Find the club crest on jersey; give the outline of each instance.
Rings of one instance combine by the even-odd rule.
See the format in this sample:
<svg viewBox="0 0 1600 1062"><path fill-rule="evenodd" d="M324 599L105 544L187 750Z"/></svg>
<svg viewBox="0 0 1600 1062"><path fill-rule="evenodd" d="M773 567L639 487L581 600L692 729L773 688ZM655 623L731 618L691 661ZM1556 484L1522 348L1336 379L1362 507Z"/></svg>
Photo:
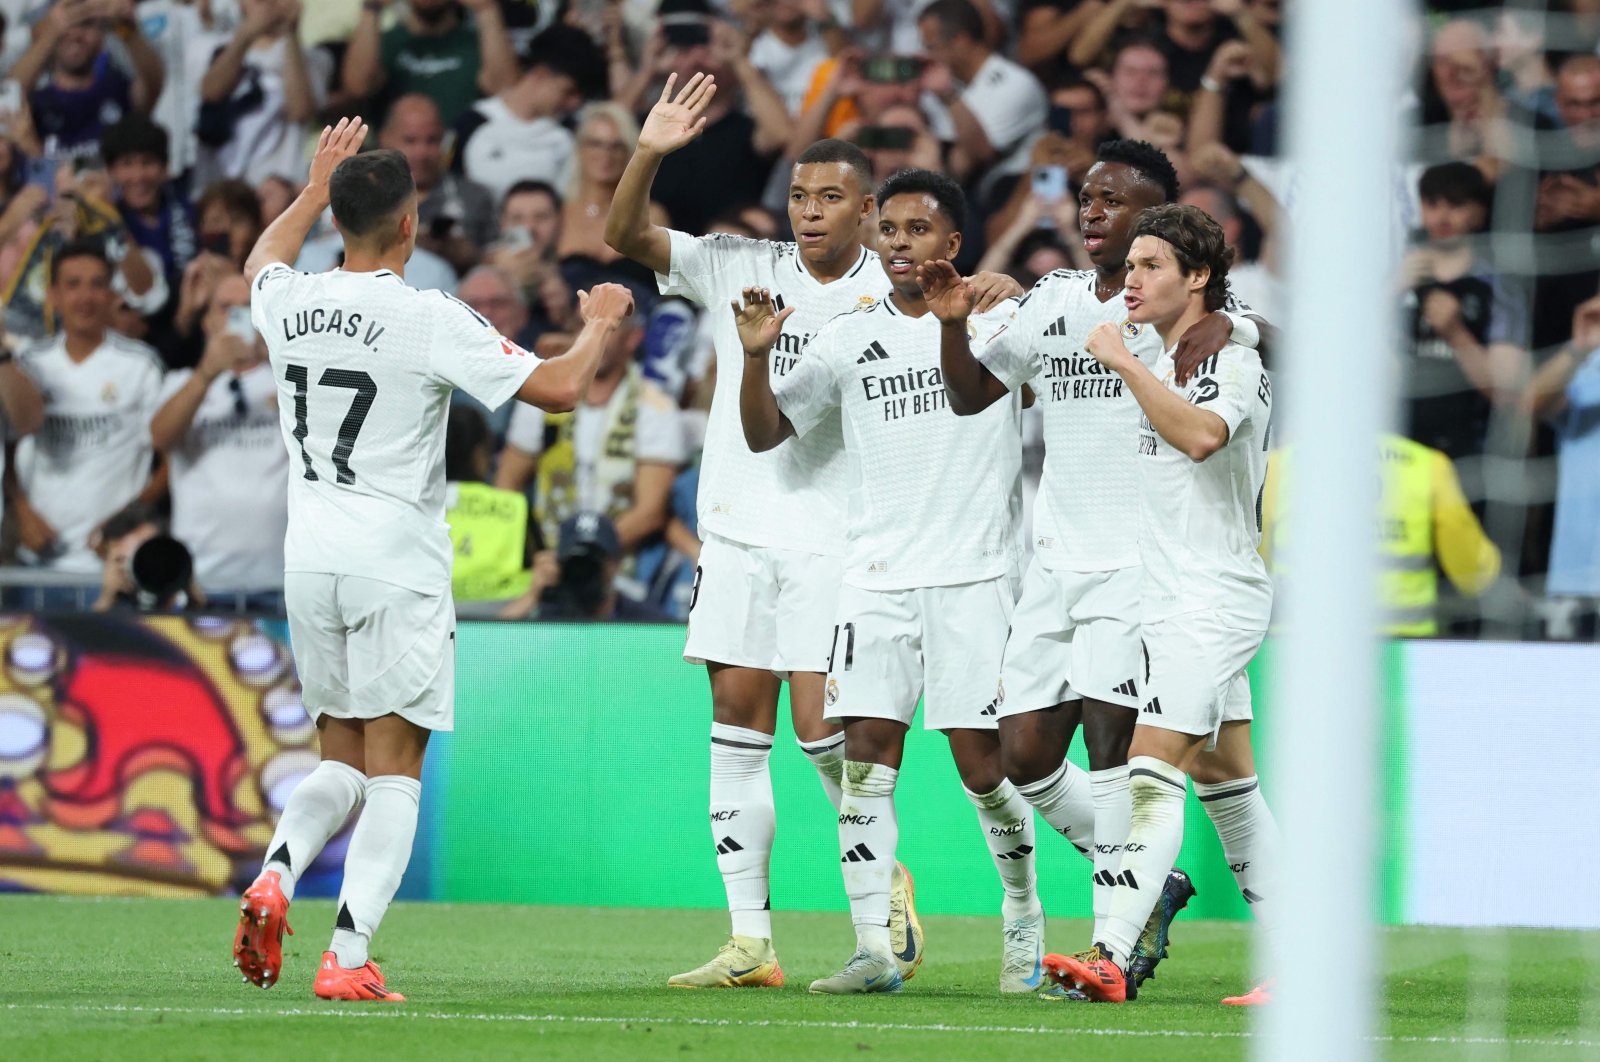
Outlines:
<svg viewBox="0 0 1600 1062"><path fill-rule="evenodd" d="M1123 334L1130 339L1138 338L1142 326L1130 321L1125 321L1123 327Z"/></svg>
<svg viewBox="0 0 1600 1062"><path fill-rule="evenodd" d="M118 391L114 382L108 381L102 390L101 395L102 401L108 405L113 404L117 401L118 395Z"/></svg>
<svg viewBox="0 0 1600 1062"><path fill-rule="evenodd" d="M858 309L866 309L875 305L877 301L875 297L868 295L861 295L858 300Z"/></svg>
<svg viewBox="0 0 1600 1062"><path fill-rule="evenodd" d="M836 679L829 678L825 691L825 701L827 706L831 707L837 703L839 695L838 685Z"/></svg>

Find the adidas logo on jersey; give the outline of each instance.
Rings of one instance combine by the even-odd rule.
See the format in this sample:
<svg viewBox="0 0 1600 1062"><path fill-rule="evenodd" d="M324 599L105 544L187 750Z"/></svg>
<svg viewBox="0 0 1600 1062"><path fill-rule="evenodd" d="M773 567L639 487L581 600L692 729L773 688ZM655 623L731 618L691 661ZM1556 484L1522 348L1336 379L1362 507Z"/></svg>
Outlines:
<svg viewBox="0 0 1600 1062"><path fill-rule="evenodd" d="M1058 318L1048 326L1043 335L1047 337L1067 336L1067 319L1063 316Z"/></svg>
<svg viewBox="0 0 1600 1062"><path fill-rule="evenodd" d="M1153 697L1150 701L1146 703L1142 709L1144 713L1151 714L1163 714L1158 697Z"/></svg>
<svg viewBox="0 0 1600 1062"><path fill-rule="evenodd" d="M889 355L875 339L858 359L857 364L864 364L873 361L888 359Z"/></svg>

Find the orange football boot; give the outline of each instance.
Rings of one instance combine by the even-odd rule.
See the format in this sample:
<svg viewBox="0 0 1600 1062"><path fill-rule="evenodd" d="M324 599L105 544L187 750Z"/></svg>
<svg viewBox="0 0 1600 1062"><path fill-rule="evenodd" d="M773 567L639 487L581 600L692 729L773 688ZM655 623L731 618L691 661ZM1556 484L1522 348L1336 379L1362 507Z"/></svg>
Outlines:
<svg viewBox="0 0 1600 1062"><path fill-rule="evenodd" d="M282 939L285 932L294 935L287 921L288 901L281 889L279 872L267 871L261 874L243 895L240 906L241 913L234 946L234 963L246 980L264 989L269 988L277 982L282 966Z"/></svg>
<svg viewBox="0 0 1600 1062"><path fill-rule="evenodd" d="M1256 986L1247 993L1239 996L1226 997L1220 1001L1225 1005L1240 1006L1251 1006L1268 1004L1272 1002L1272 994L1275 979L1270 979Z"/></svg>
<svg viewBox="0 0 1600 1062"><path fill-rule="evenodd" d="M328 950L323 956L314 985L314 994L321 999L404 1002L405 996L386 990L382 973L376 964L369 961L362 967L351 970L340 967L334 953Z"/></svg>
<svg viewBox="0 0 1600 1062"><path fill-rule="evenodd" d="M1123 972L1099 944L1070 957L1052 953L1043 957L1042 964L1047 974L1056 982L1069 990L1078 988L1092 1002L1122 1003L1127 1001L1127 982Z"/></svg>

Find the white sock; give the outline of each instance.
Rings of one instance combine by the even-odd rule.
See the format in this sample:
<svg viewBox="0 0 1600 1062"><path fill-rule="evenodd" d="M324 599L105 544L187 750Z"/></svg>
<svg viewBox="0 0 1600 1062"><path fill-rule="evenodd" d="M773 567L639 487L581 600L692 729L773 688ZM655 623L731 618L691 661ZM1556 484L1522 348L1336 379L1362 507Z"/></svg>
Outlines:
<svg viewBox="0 0 1600 1062"><path fill-rule="evenodd" d="M710 821L719 870L725 885L733 935L771 939L769 868L775 833L775 811L769 764L773 736L754 730L716 723L711 726L710 783Z"/></svg>
<svg viewBox="0 0 1600 1062"><path fill-rule="evenodd" d="M1069 760L1064 760L1061 766L1047 778L1017 787L1017 791L1039 814L1046 822L1086 857L1090 856L1097 830L1094 807L1091 799L1087 773Z"/></svg>
<svg viewBox="0 0 1600 1062"><path fill-rule="evenodd" d="M1120 869L1123 843L1127 838L1131 824L1132 809L1128 765L1089 773L1089 777L1094 806L1095 836L1105 841L1094 846L1093 908L1096 940L1103 931L1115 891L1115 878Z"/></svg>
<svg viewBox="0 0 1600 1062"><path fill-rule="evenodd" d="M1182 845L1186 777L1183 771L1152 757L1141 756L1130 759L1129 775L1132 809L1131 826L1123 847L1113 900L1099 941L1109 949L1114 960L1124 968L1142 930L1156 904Z"/></svg>
<svg viewBox="0 0 1600 1062"><path fill-rule="evenodd" d="M398 888L410 858L417 825L421 786L419 780L397 774L371 777L366 784L366 804L352 834L347 853L332 948L341 967L352 970L367 963L368 946Z"/></svg>
<svg viewBox="0 0 1600 1062"><path fill-rule="evenodd" d="M838 816L842 872L859 946L882 956L891 953L888 932L891 879L896 856L898 830L893 795L899 771L884 765L846 761L840 811Z"/></svg>
<svg viewBox="0 0 1600 1062"><path fill-rule="evenodd" d="M841 804L844 755L844 735L838 734L814 742L798 741L799 745L817 770L822 786L831 804L837 812Z"/></svg>
<svg viewBox="0 0 1600 1062"><path fill-rule="evenodd" d="M979 822L1004 887L1005 896L1002 907L1003 919L1010 921L1035 913L1039 909L1034 858L1035 838L1032 809L1009 780L1003 780L998 788L984 795L963 789L977 810Z"/></svg>
<svg viewBox="0 0 1600 1062"><path fill-rule="evenodd" d="M263 871L277 871L285 898L292 901L299 876L309 868L326 843L340 828L364 796L366 777L350 765L334 760L324 760L295 787L288 800L267 849Z"/></svg>
<svg viewBox="0 0 1600 1062"><path fill-rule="evenodd" d="M1274 932L1277 904L1273 902L1279 835L1274 818L1260 791L1256 776L1252 776L1211 785L1195 783L1195 792L1211 819L1241 893L1264 932L1270 935ZM1258 952L1270 954L1270 946Z"/></svg>

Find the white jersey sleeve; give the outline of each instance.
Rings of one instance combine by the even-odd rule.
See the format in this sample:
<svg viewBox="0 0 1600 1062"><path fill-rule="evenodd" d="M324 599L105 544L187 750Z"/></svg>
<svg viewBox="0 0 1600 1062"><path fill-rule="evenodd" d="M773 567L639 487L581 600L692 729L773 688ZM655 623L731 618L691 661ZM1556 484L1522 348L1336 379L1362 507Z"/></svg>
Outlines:
<svg viewBox="0 0 1600 1062"><path fill-rule="evenodd" d="M657 275L658 287L662 295L686 297L712 313L732 311L720 302L730 285L720 276L728 272L747 272L750 257L768 252L769 242L722 234L698 237L676 230L668 230L671 244L669 272ZM751 275L733 287L755 286L762 278Z"/></svg>
<svg viewBox="0 0 1600 1062"><path fill-rule="evenodd" d="M433 303L434 339L429 348L431 370L441 380L477 399L490 409L495 409L511 398L539 365L538 359L501 334L485 318L453 296L437 291L427 293Z"/></svg>
<svg viewBox="0 0 1600 1062"><path fill-rule="evenodd" d="M1235 349L1224 348L1228 356L1220 353L1202 361L1184 393L1187 402L1222 417L1231 440L1242 421L1251 413L1257 398L1257 390L1261 377L1258 359L1251 359L1253 366Z"/></svg>
<svg viewBox="0 0 1600 1062"><path fill-rule="evenodd" d="M804 437L827 419L829 414L840 407L840 388L832 357L837 327L837 318L814 336L807 348L807 356L799 361L788 374L774 381L773 388L779 408L792 424L797 436Z"/></svg>
<svg viewBox="0 0 1600 1062"><path fill-rule="evenodd" d="M537 407L519 402L513 407L506 433L507 444L525 453L537 456L544 450L545 418L544 412Z"/></svg>
<svg viewBox="0 0 1600 1062"><path fill-rule="evenodd" d="M1036 314L1028 309L1033 300L1031 292L1020 300L1007 300L986 313L972 317L973 322L984 321L977 338L969 338L969 344L975 358L1008 389L1015 390L1037 377L1042 369L1042 360L1037 346L1032 342L1033 330L1031 322Z"/></svg>

